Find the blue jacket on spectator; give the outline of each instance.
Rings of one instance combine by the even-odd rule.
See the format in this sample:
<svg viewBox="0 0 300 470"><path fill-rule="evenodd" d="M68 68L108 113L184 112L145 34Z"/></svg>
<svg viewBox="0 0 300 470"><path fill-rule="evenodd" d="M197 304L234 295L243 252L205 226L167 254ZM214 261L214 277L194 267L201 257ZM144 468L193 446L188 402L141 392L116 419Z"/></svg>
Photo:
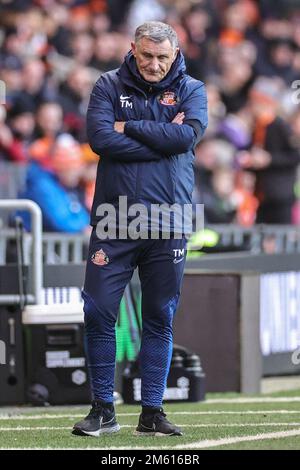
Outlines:
<svg viewBox="0 0 300 470"><path fill-rule="evenodd" d="M44 170L37 163L31 163L28 169L26 181L26 190L19 196L32 200L38 204L42 210L43 222L43 229L46 231L52 231L76 233L81 232L88 226L89 222L88 212L80 200L78 191L65 188L61 185L56 176ZM22 216L26 230L30 230L30 219L28 213L22 212Z"/></svg>
<svg viewBox="0 0 300 470"><path fill-rule="evenodd" d="M91 95L87 116L87 131L89 142L93 151L101 156L98 167L95 196L91 216L91 224L95 225L99 219L96 214L97 206L105 202L118 206L118 198L122 195L128 197L128 204L141 203L148 207L152 204L184 204L191 203L194 183L194 146L201 138L207 126L207 102L204 84L187 75L183 55L179 52L167 76L161 82L151 84L145 81L138 72L134 56L129 52L120 68L103 74L96 83ZM178 112L185 112L185 122L181 125L170 123ZM114 121L126 121L124 135L114 130Z"/></svg>

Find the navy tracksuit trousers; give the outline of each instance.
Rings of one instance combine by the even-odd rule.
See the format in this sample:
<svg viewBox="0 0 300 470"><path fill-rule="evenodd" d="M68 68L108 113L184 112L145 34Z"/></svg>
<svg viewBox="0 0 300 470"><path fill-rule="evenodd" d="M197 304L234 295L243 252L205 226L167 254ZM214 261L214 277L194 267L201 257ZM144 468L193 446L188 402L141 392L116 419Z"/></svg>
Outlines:
<svg viewBox="0 0 300 470"><path fill-rule="evenodd" d="M130 280L134 270L138 266L142 292L142 321L143 327L140 356L142 387L141 393L143 406L161 407L162 400L170 365L172 353L172 323L179 299L186 254L186 239L132 240L101 240L97 236L94 228L91 236L84 289L82 294L84 302L86 351L91 382L93 398L111 403L113 399L116 346L115 335L115 328L120 302L126 286Z"/></svg>

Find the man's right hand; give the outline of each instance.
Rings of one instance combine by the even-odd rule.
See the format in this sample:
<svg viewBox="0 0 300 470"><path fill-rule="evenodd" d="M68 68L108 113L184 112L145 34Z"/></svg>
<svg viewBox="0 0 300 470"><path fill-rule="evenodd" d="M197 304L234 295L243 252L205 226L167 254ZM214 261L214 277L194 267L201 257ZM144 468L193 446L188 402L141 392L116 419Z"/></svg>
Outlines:
<svg viewBox="0 0 300 470"><path fill-rule="evenodd" d="M179 112L171 122L179 125L182 125L185 117L185 113L184 112L180 112L180 114Z"/></svg>
<svg viewBox="0 0 300 470"><path fill-rule="evenodd" d="M124 129L126 122L124 121L116 121L114 124L114 129L115 131L123 134L124 133Z"/></svg>

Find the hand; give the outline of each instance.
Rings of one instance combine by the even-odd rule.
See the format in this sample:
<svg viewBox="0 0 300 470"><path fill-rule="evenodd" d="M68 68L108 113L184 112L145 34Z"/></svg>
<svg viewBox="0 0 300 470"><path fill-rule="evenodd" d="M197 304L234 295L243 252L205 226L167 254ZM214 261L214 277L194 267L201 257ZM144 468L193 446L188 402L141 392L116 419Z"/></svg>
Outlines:
<svg viewBox="0 0 300 470"><path fill-rule="evenodd" d="M251 166L251 155L250 151L239 151L236 156L237 156L237 160L239 165L243 168L250 168Z"/></svg>
<svg viewBox="0 0 300 470"><path fill-rule="evenodd" d="M182 125L185 117L185 113L183 112L179 112L181 113L178 113L172 121L172 123L180 125Z"/></svg>
<svg viewBox="0 0 300 470"><path fill-rule="evenodd" d="M254 147L252 150L252 164L255 169L260 170L258 169L263 169L267 167L271 164L271 160L272 160L270 153L260 148Z"/></svg>
<svg viewBox="0 0 300 470"><path fill-rule="evenodd" d="M85 227L83 231L84 235L89 236L90 236L92 231L92 227L90 226L86 226L88 227Z"/></svg>
<svg viewBox="0 0 300 470"><path fill-rule="evenodd" d="M12 144L13 140L13 136L9 128L4 124L2 126L0 123L0 142L3 147L8 147Z"/></svg>
<svg viewBox="0 0 300 470"><path fill-rule="evenodd" d="M252 168L258 170L263 169L269 166L271 162L271 155L264 150L256 147L254 147L249 151L242 151L237 154L239 164L244 168Z"/></svg>
<svg viewBox="0 0 300 470"><path fill-rule="evenodd" d="M114 125L114 130L119 133L124 133L124 129L126 122L124 121L116 121Z"/></svg>

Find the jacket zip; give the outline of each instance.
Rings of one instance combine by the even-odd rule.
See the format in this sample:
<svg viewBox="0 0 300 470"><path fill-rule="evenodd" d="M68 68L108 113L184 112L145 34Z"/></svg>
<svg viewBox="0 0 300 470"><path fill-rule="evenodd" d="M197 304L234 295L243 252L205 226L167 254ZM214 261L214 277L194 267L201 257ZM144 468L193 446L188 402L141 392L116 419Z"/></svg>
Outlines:
<svg viewBox="0 0 300 470"><path fill-rule="evenodd" d="M140 167L141 165L139 163L137 170L137 179L136 184L135 199L137 199L139 195L140 191L140 179L141 181L140 174ZM149 100L149 95L152 91L152 87L150 86L148 90L148 94L146 95L145 104L145 108L147 111Z"/></svg>
<svg viewBox="0 0 300 470"><path fill-rule="evenodd" d="M146 96L145 104L145 108L149 107L148 106L149 99L148 101L149 94L151 94L153 89L151 86L150 86L148 90L148 94Z"/></svg>

